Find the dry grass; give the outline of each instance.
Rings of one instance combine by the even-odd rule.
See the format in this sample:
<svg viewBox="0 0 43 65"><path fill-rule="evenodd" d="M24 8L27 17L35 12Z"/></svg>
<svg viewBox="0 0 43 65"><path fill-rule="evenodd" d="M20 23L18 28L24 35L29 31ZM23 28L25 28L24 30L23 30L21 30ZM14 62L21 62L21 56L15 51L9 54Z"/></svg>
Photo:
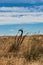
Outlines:
<svg viewBox="0 0 43 65"><path fill-rule="evenodd" d="M40 52L43 50L41 49L40 48L42 42L38 39L33 37L33 38L30 44L28 44L27 49L28 50L24 51L24 54L23 54L26 60L28 61L29 59L29 61L34 60L38 60L41 56L41 55L43 52Z"/></svg>
<svg viewBox="0 0 43 65"><path fill-rule="evenodd" d="M33 35L33 36L27 36L27 37L25 37L25 39L23 40L22 44L19 43L19 44L18 43L17 44L15 43L15 37L0 37L0 65L43 65L43 35L36 35L37 36ZM15 54L17 54L15 55ZM15 53L16 52L16 53Z"/></svg>

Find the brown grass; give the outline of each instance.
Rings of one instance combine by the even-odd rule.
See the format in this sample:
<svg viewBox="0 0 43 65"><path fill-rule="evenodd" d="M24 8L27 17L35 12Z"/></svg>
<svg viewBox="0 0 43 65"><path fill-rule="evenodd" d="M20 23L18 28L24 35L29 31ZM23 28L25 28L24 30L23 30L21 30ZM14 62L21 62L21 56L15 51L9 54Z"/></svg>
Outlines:
<svg viewBox="0 0 43 65"><path fill-rule="evenodd" d="M20 44L20 42L19 43L15 43L15 37L12 37L10 36L10 37L0 37L0 65L43 65L43 35L33 35L33 36L26 36L22 43ZM19 38L17 37L17 39ZM20 40L20 41L22 41Z"/></svg>

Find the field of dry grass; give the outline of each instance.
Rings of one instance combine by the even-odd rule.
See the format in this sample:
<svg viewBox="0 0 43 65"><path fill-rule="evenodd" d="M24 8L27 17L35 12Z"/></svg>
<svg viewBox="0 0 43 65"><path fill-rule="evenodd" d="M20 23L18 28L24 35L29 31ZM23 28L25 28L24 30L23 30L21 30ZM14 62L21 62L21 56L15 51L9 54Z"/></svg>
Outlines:
<svg viewBox="0 0 43 65"><path fill-rule="evenodd" d="M16 41L18 40L18 38L17 36L16 40L14 36L8 36L4 37L6 36L0 37L0 65L43 65L43 35L34 35L30 36L26 36L24 40L23 41L22 43L20 39L20 41ZM22 38L23 40L23 37ZM21 44L20 45L20 43L21 43Z"/></svg>

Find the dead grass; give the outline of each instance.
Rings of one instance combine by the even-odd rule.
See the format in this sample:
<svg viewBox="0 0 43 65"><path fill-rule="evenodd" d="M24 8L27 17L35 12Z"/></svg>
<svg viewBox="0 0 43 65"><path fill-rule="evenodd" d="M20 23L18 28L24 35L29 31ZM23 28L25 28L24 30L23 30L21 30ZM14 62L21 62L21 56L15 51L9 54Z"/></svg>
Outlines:
<svg viewBox="0 0 43 65"><path fill-rule="evenodd" d="M0 44L2 44L0 47L1 49L0 49L0 65L43 65L43 35L42 36L39 35L39 36L37 35L37 36L34 35L34 36L31 36L29 37L28 36L23 41L21 45L19 45L18 46L15 44L15 37L6 37L5 39L4 37L0 37ZM15 54L16 50L17 49L17 53L16 54L17 54L17 56L12 55ZM19 48L19 51L18 51L18 48ZM18 55L21 54L21 55ZM17 47L19 47L17 48ZM12 51L14 51L12 52ZM20 43L19 44L20 44ZM14 45L13 44L14 44ZM10 50L9 50L10 49ZM11 52L10 51L11 51ZM9 53L10 53L10 54ZM5 55L6 54L6 55Z"/></svg>

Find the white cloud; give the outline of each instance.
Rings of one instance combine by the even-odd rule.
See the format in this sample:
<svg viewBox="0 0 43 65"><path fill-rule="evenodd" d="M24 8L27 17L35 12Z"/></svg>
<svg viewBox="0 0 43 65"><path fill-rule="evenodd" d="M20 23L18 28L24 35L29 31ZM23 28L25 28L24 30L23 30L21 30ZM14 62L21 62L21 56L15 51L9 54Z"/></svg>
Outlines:
<svg viewBox="0 0 43 65"><path fill-rule="evenodd" d="M43 22L43 12L39 12L41 8L42 9L43 6L38 6L38 8L36 6L34 8L24 8L24 7L9 7L9 8L8 7L6 8L6 7L2 7L0 10L2 10L2 11L4 10L6 11L9 10L13 12L0 12L0 25L2 25L2 24L21 24L21 23L37 23L37 22ZM31 12L32 10L33 12ZM37 10L39 10L37 11ZM39 8L39 9L38 9ZM12 10L13 10L13 11Z"/></svg>
<svg viewBox="0 0 43 65"><path fill-rule="evenodd" d="M10 29L10 32L14 32L14 29Z"/></svg>
<svg viewBox="0 0 43 65"><path fill-rule="evenodd" d="M37 6L25 7L0 7L0 12L39 12L43 11L43 5L39 5L41 6Z"/></svg>
<svg viewBox="0 0 43 65"><path fill-rule="evenodd" d="M20 7L0 7L0 11L5 11L16 12L24 12L28 11L28 8Z"/></svg>
<svg viewBox="0 0 43 65"><path fill-rule="evenodd" d="M43 22L43 12L38 13L40 12L32 12L34 13L29 12L27 13L22 13L24 16L24 14L26 14L26 16L18 17L9 17L11 16L8 17L4 16L0 17L0 24L15 24L28 23L32 23ZM20 13L15 13L15 15L18 14L16 15L21 14L21 13ZM9 13L6 14L9 15ZM11 15L13 15L12 13ZM5 14L5 13L4 12L4 14Z"/></svg>

